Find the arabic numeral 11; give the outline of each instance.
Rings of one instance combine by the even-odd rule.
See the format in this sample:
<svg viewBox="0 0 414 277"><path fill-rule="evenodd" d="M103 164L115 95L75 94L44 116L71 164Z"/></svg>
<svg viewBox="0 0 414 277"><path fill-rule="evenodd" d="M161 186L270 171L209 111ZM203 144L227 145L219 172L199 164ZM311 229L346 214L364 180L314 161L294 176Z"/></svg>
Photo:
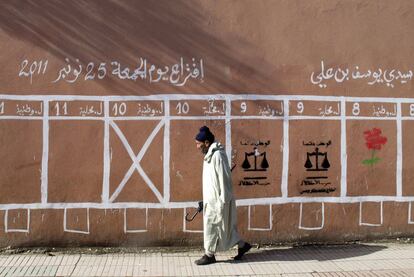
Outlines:
<svg viewBox="0 0 414 277"><path fill-rule="evenodd" d="M189 109L189 104L186 102L178 102L177 107L176 105L177 114L188 114L190 107Z"/></svg>
<svg viewBox="0 0 414 277"><path fill-rule="evenodd" d="M56 111L56 116L60 116L61 114L62 111L63 113L63 115L67 115L67 102L65 102L62 104L58 102L57 102L54 107Z"/></svg>
<svg viewBox="0 0 414 277"><path fill-rule="evenodd" d="M414 116L414 104L410 104L410 116Z"/></svg>
<svg viewBox="0 0 414 277"><path fill-rule="evenodd" d="M359 103L354 103L353 105L352 114L356 116L360 114L360 107Z"/></svg>
<svg viewBox="0 0 414 277"><path fill-rule="evenodd" d="M115 103L112 109L114 113L114 117L115 116L121 115L121 116L125 115L125 114L127 110L126 103L123 102L118 105L118 103Z"/></svg>

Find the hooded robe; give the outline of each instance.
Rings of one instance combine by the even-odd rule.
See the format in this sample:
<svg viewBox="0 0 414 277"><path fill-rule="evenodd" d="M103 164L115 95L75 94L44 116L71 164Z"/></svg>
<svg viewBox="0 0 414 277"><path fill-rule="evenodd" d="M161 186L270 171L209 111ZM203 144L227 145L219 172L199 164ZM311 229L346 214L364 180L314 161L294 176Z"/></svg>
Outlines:
<svg viewBox="0 0 414 277"><path fill-rule="evenodd" d="M209 148L208 153L205 155L203 165L203 223L204 245L205 250L212 252L227 250L235 245L240 239L237 230L237 213L236 206L232 191L231 171L226 153L224 148L219 142L214 142Z"/></svg>

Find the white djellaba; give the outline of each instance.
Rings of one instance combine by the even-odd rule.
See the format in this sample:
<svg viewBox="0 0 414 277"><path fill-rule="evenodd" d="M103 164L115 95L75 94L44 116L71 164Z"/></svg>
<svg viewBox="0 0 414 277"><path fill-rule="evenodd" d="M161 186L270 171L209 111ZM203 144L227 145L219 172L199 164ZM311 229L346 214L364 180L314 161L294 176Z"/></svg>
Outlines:
<svg viewBox="0 0 414 277"><path fill-rule="evenodd" d="M203 167L203 199L204 205L203 209L204 213L203 218L204 245L205 250L211 253L227 250L232 247L241 240L237 231L237 213L236 206L232 191L231 171L226 153L224 147L218 142L213 142L204 158Z"/></svg>

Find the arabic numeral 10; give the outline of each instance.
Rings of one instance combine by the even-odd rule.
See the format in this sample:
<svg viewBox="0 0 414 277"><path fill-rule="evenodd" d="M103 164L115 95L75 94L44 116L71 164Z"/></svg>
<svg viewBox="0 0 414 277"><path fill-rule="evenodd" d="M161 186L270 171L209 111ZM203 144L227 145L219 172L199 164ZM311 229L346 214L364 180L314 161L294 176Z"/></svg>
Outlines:
<svg viewBox="0 0 414 277"><path fill-rule="evenodd" d="M176 105L177 114L188 114L190 107L189 109L189 104L186 102L178 102L177 107Z"/></svg>
<svg viewBox="0 0 414 277"><path fill-rule="evenodd" d="M410 104L410 116L414 116L414 104Z"/></svg>
<svg viewBox="0 0 414 277"><path fill-rule="evenodd" d="M360 107L359 103L354 103L353 106L352 113L355 117L356 116L360 114Z"/></svg>
<svg viewBox="0 0 414 277"><path fill-rule="evenodd" d="M63 115L67 115L67 102L61 103L57 102L54 107L56 111L56 116L60 116L61 114L62 111L63 113Z"/></svg>
<svg viewBox="0 0 414 277"><path fill-rule="evenodd" d="M297 112L301 114L304 112L304 106L303 102L298 102L297 105Z"/></svg>
<svg viewBox="0 0 414 277"><path fill-rule="evenodd" d="M121 115L121 116L125 115L125 114L127 110L126 103L123 102L118 105L118 103L115 103L112 109L114 114L114 116L116 116Z"/></svg>

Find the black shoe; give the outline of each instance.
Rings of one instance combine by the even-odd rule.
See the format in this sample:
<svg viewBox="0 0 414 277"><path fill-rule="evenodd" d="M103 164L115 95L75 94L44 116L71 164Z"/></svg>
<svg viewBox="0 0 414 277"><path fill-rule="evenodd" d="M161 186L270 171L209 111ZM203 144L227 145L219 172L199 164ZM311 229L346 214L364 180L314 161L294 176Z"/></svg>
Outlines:
<svg viewBox="0 0 414 277"><path fill-rule="evenodd" d="M215 256L214 255L210 257L206 255L203 256L203 257L198 260L195 261L195 264L198 265L206 265L211 264L216 262Z"/></svg>
<svg viewBox="0 0 414 277"><path fill-rule="evenodd" d="M244 247L238 248L238 253L234 258L234 260L241 260L244 254L248 252L252 247L253 246L246 242L245 241L245 245L243 246Z"/></svg>

